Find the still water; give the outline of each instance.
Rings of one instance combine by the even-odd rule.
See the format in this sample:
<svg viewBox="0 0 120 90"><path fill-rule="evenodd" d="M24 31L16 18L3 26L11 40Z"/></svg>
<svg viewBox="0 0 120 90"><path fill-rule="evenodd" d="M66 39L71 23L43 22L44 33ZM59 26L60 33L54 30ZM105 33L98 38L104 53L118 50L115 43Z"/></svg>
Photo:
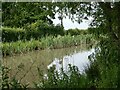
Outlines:
<svg viewBox="0 0 120 90"><path fill-rule="evenodd" d="M61 69L62 67L64 71L67 71L69 67L69 63L70 64L73 66L77 66L79 70L81 73L85 71L83 70L88 66L90 65L90 62L88 58L89 55L93 53L91 52L94 52L94 47L93 49L86 51L82 51L76 52L70 55L66 55L61 58L62 59L56 58L54 59L52 63L47 66L48 69L54 65L56 66L56 70L59 72Z"/></svg>
<svg viewBox="0 0 120 90"><path fill-rule="evenodd" d="M86 66L90 64L90 62L88 58L88 56L94 52L94 48L90 45L81 45L79 46L66 48L60 49L55 49L51 50L49 49L38 51L34 51L24 54L22 54L10 57L9 56L4 58L3 59L3 64L11 69L9 74L11 78L15 76L19 80L23 83L30 83L28 84L32 87L33 86L33 82L37 82L39 77L38 74L38 69L36 68L40 68L41 72L46 73L48 69L54 65L56 65L56 70L59 71L61 67L66 71L68 70L68 64L74 65L77 66L81 73L84 71L85 67Z"/></svg>

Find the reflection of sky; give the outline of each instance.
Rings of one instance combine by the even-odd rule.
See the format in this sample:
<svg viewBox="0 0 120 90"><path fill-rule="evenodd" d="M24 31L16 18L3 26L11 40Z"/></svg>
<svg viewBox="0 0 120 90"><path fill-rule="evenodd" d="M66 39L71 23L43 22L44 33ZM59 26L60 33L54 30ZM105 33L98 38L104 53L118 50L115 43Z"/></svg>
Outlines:
<svg viewBox="0 0 120 90"><path fill-rule="evenodd" d="M87 51L79 52L69 56L64 56L62 60L64 61L60 62L62 61L56 58L54 60L49 66L48 64L48 68L49 68L54 65L56 65L56 70L59 71L62 66L64 70L67 71L68 69L68 64L70 64L78 67L79 71L82 72L83 72L84 69L86 65L89 65L90 63L88 59L88 56L94 52L94 49L89 50L91 51Z"/></svg>
<svg viewBox="0 0 120 90"><path fill-rule="evenodd" d="M75 28L82 29L87 29L91 19L92 19L91 17L90 20L86 21L88 20L82 20L84 21L80 23L82 24L80 24L76 22L73 23L68 17L67 17L63 19L63 25L65 30L72 29L70 28L75 29ZM55 15L56 19L53 20L53 22L55 25L60 24L60 20L56 17L58 17L58 14Z"/></svg>

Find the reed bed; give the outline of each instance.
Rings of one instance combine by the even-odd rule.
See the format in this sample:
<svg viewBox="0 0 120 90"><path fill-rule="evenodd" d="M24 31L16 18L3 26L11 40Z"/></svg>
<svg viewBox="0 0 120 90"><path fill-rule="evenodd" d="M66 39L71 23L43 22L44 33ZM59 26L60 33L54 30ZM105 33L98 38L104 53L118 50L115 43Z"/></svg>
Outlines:
<svg viewBox="0 0 120 90"><path fill-rule="evenodd" d="M95 40L92 35L93 34L89 34L87 35L78 35L74 36L68 35L62 36L58 35L57 37L51 36L45 37L38 40L32 39L29 41L21 41L21 40L14 42L6 42L2 44L2 50L3 56L10 55L19 54L27 52L34 50L42 50L47 48L52 49L62 48L74 46L77 46L81 44L89 44L95 42Z"/></svg>

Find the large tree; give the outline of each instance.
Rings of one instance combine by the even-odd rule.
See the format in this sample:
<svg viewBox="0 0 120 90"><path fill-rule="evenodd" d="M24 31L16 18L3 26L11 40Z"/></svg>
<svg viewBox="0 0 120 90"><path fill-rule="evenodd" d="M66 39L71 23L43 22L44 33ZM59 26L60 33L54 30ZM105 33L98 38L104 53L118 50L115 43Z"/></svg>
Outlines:
<svg viewBox="0 0 120 90"><path fill-rule="evenodd" d="M53 11L52 13L52 11L54 7L53 8L51 4L53 3L51 3L35 2L6 2L2 3L2 16L3 26L18 27L22 27L27 24L30 24L37 21L38 20L43 20L43 21L51 24L53 23L51 19L50 18L54 18L54 14L55 15ZM48 16L49 14L49 17Z"/></svg>
<svg viewBox="0 0 120 90"><path fill-rule="evenodd" d="M108 35L116 40L120 40L120 22L119 24L120 18L120 2L105 2L105 0L104 1L103 3L103 1L99 2L73 2L75 3L71 2L62 2L58 4L56 2L52 4L56 5L56 7L58 7L57 13L58 12L63 12L61 13L67 16L69 16L69 18L73 21L77 21L78 23L82 22L83 19L88 19L88 17L92 17L93 19L93 20L90 25L94 27L100 28L101 27L102 27L101 31L104 33L110 34ZM61 21L62 19L64 17L61 17Z"/></svg>

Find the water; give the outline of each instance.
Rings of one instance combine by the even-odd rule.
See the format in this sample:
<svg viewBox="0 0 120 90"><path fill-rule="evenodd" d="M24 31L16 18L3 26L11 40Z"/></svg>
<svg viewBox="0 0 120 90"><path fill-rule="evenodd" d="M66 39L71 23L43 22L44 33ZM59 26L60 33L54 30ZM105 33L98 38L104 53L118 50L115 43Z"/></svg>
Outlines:
<svg viewBox="0 0 120 90"><path fill-rule="evenodd" d="M94 47L93 49L86 51L82 51L76 52L71 55L67 55L62 58L63 59L55 58L53 62L46 67L48 68L49 70L51 66L52 67L54 64L56 67L56 69L59 73L62 67L64 71L67 71L69 67L68 64L71 64L73 66L77 66L79 71L81 72L79 73L84 73L84 69L88 66L90 65L90 60L89 62L88 56L94 52Z"/></svg>
<svg viewBox="0 0 120 90"><path fill-rule="evenodd" d="M81 46L65 48L61 49L55 49L51 50L49 49L38 51L34 51L24 54L22 54L10 57L8 56L4 58L3 59L3 64L8 67L11 68L9 75L11 78L15 76L19 80L23 83L28 83L29 81L30 86L33 87L33 82L37 82L39 78L38 73L38 69L36 68L40 68L41 72L46 73L47 71L51 66L56 65L56 70L59 71L62 66L65 71L69 70L68 69L68 64L74 65L77 66L81 73L84 71L85 67L86 66L90 64L89 59L88 61L88 57L93 51L94 53L94 48L91 47L91 45L81 45Z"/></svg>

